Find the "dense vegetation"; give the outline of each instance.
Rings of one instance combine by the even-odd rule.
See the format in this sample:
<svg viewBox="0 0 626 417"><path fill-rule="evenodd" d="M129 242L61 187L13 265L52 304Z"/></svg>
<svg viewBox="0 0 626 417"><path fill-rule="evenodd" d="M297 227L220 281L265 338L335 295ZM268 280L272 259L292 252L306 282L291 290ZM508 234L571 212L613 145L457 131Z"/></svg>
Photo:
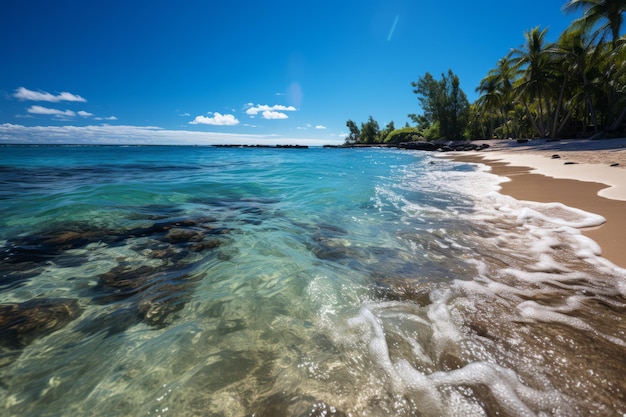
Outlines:
<svg viewBox="0 0 626 417"><path fill-rule="evenodd" d="M347 144L397 143L422 139L532 138L591 137L620 136L626 132L626 36L620 36L626 8L626 0L568 0L564 6L566 12L582 10L582 17L573 21L554 43L546 42L548 30L537 27L524 32L525 43L500 59L481 81L476 90L480 95L476 102L469 104L456 75L450 70L437 81L429 72L411 84L424 113L407 115L415 125L396 130L392 121L382 130L372 116L359 128L353 120L346 121L350 132L346 140Z"/></svg>

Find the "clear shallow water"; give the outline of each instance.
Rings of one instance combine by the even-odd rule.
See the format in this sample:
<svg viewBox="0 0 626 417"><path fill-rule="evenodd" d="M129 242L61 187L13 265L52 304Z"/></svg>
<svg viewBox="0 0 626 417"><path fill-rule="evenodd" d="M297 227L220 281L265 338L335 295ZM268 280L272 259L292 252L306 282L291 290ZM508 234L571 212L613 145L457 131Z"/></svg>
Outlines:
<svg viewBox="0 0 626 417"><path fill-rule="evenodd" d="M598 248L575 228L600 224L599 217L561 206L523 203L495 193L500 179L471 165L436 159L428 154L383 150L301 149L239 149L191 147L1 147L0 154L0 400L5 415L82 416L221 416L546 415L623 415L626 411L626 272L597 256Z"/></svg>

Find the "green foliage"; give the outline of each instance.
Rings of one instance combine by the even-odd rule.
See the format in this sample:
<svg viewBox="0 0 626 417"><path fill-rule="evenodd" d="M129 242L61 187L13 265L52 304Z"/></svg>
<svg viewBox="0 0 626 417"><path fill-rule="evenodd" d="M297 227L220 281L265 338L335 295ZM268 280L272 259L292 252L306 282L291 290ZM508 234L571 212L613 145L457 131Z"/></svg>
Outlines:
<svg viewBox="0 0 626 417"><path fill-rule="evenodd" d="M408 142L420 140L421 138L420 130L415 127L406 127L394 130L388 133L388 134L384 139L384 143L393 144L398 144L402 142Z"/></svg>
<svg viewBox="0 0 626 417"><path fill-rule="evenodd" d="M347 120L346 125L350 132L348 136L346 137L345 142L347 144L351 144L358 143L360 140L360 134L361 134L359 129L355 122L351 120Z"/></svg>
<svg viewBox="0 0 626 417"><path fill-rule="evenodd" d="M547 42L547 29L534 28L525 32L525 43L500 60L497 67L489 72L477 89L480 95L472 115L472 136L479 134L483 137L546 137L607 136L623 134L626 117L626 47L626 37L619 37L626 6L625 0L569 0L564 7L566 11L582 9L584 15L572 23L554 43Z"/></svg>
<svg viewBox="0 0 626 417"><path fill-rule="evenodd" d="M395 125L393 121L390 121L385 128L380 132L379 137L379 142L386 142L386 138L387 138L389 134L395 130Z"/></svg>
<svg viewBox="0 0 626 417"><path fill-rule="evenodd" d="M414 87L413 91L417 96L423 111L421 115L410 114L409 116L417 124L419 128L424 129L426 137L430 136L439 138L455 140L462 138L469 121L469 103L465 94L460 87L460 80L450 69L447 74L442 73L441 80L437 80L428 72L417 81L410 84Z"/></svg>
<svg viewBox="0 0 626 417"><path fill-rule="evenodd" d="M422 113L407 115L416 127L410 127L408 121L403 129L396 129L393 120L383 130L371 115L360 127L350 119L346 124L350 131L345 144L392 144L419 139L504 138L621 135L626 134L626 36L619 37L626 8L626 0L567 0L565 11L582 9L583 13L554 43L547 42L547 29L534 28L524 32L525 42L497 62L496 67L489 71L476 90L481 96L470 106L457 76L450 69L437 80L428 72L411 84L421 106Z"/></svg>
<svg viewBox="0 0 626 417"><path fill-rule="evenodd" d="M345 140L345 144L349 145L358 144L372 144L383 143L388 135L395 130L395 125L393 121L390 121L382 131L377 121L370 115L367 121L361 124L360 129L353 120L349 120L345 123L350 132Z"/></svg>
<svg viewBox="0 0 626 417"><path fill-rule="evenodd" d="M624 21L624 13L626 13L626 2L623 0L569 0L564 7L564 11L570 11L582 9L584 12L582 17L574 22L574 26L581 27L588 31L600 24L597 30L597 34L610 33L614 49L617 45L621 28Z"/></svg>
<svg viewBox="0 0 626 417"><path fill-rule="evenodd" d="M376 143L380 141L380 130L378 122L374 120L372 116L370 115L367 122L361 124L361 142L367 144L371 144Z"/></svg>

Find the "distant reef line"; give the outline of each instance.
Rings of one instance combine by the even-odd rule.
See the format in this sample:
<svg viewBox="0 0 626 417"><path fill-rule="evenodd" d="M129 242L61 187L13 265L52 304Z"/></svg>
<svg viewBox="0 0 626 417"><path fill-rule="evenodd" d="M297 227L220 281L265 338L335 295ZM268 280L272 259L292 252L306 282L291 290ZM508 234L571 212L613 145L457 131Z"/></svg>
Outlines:
<svg viewBox="0 0 626 417"><path fill-rule="evenodd" d="M482 150L488 148L489 144L477 144L463 140L456 141L435 141L427 142L423 141L409 142L403 142L395 144L383 144L379 143L365 144L342 144L338 145L326 144L321 147L326 148L390 148L414 150L446 152L451 151L461 151ZM290 144L279 144L275 145L263 144L209 144L205 145L193 144L176 145L170 144L81 144L66 143L64 144L55 143L0 143L0 147L10 147L14 146L21 147L160 147L179 146L202 147L229 148L278 149L308 149L310 145Z"/></svg>
<svg viewBox="0 0 626 417"><path fill-rule="evenodd" d="M379 143L367 144L354 144L332 145L324 145L325 148L391 148L415 150L444 152L457 151L470 151L474 150L479 151L490 147L490 145L484 143L478 144L464 140L448 141L437 141L425 141L403 142L395 144L383 144Z"/></svg>

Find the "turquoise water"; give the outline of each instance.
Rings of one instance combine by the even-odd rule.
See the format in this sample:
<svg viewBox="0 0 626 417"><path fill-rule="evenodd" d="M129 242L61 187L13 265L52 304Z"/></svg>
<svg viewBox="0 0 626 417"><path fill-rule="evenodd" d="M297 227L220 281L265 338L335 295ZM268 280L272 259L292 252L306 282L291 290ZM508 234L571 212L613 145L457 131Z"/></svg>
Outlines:
<svg viewBox="0 0 626 417"><path fill-rule="evenodd" d="M562 206L520 202L496 193L501 180L478 166L448 161L426 153L390 150L175 147L6 146L0 148L0 402L3 416L261 416L618 415L626 414L626 322L626 272L598 256L599 248L576 228L601 224L602 218Z"/></svg>

